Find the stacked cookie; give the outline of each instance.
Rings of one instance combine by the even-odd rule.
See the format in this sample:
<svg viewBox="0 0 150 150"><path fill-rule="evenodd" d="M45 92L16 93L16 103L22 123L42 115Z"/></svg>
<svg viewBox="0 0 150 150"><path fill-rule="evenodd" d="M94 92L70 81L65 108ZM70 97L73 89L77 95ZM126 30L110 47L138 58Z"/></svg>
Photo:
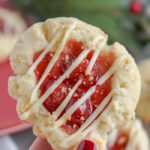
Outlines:
<svg viewBox="0 0 150 150"><path fill-rule="evenodd" d="M144 61L140 62L139 66L139 70L141 75L142 84L142 88L139 102L136 110L137 116L141 118L145 123L149 125L150 123L150 108L149 110L150 102L150 59L145 59L147 60L142 60Z"/></svg>
<svg viewBox="0 0 150 150"><path fill-rule="evenodd" d="M140 120L136 119L131 121L125 126L121 128L117 129L111 133L110 134L108 137L107 146L107 150L149 150L150 147L149 142L149 138L145 130L144 129Z"/></svg>
<svg viewBox="0 0 150 150"><path fill-rule="evenodd" d="M6 2L2 1L1 3L0 1L0 62L4 61L9 55L14 44L17 40L22 32L27 28L27 25L23 18L20 14L19 12L12 8L8 2Z"/></svg>
<svg viewBox="0 0 150 150"><path fill-rule="evenodd" d="M135 109L140 95L141 83L139 72L134 60L124 47L119 43L115 43L109 46L107 43L108 36L100 29L94 26L85 23L75 18L67 18L63 17L61 18L49 19L44 22L37 23L28 29L20 38L14 47L10 59L12 68L16 75L9 78L9 94L15 99L17 99L17 111L20 119L32 123L34 134L40 137L46 138L54 150L72 150L81 149L83 143L91 145L90 150L94 149L101 150L106 149L108 134L116 128L120 127L130 122L135 116ZM136 131L140 129L142 133L147 139L146 134L143 134L142 127L138 126ZM111 150L109 145L108 141L108 148ZM130 127L134 126L134 122Z"/></svg>

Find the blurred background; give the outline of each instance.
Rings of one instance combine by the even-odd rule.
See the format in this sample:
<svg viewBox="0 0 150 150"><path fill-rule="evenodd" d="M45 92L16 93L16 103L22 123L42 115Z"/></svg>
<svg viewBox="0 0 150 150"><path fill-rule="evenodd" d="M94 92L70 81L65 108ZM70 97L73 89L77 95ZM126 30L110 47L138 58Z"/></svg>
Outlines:
<svg viewBox="0 0 150 150"><path fill-rule="evenodd" d="M135 56L138 51L145 50L149 49L150 33L150 0L93 0L79 0L25 0L27 1L21 0L13 0L13 3L31 16L36 16L37 21L44 20L49 17L68 16L73 16L78 18L84 21L100 27L109 35L109 43L116 41L118 41L125 45Z"/></svg>
<svg viewBox="0 0 150 150"><path fill-rule="evenodd" d="M7 84L8 78L12 73L8 59L11 49L21 33L34 23L40 21L44 21L45 19L53 17L68 16L76 17L88 23L95 25L99 27L106 32L109 36L109 45L115 41L119 42L126 46L128 50L138 62L150 56L150 0L84 0L0 0L0 103L0 142L0 146L2 142L3 143L0 150L10 149L7 146L11 145L11 150L13 150L13 146L15 150L27 150L35 138L31 132L30 125L20 122L17 117L15 109L16 102L12 100L8 95L7 88ZM4 149L5 145L7 147Z"/></svg>

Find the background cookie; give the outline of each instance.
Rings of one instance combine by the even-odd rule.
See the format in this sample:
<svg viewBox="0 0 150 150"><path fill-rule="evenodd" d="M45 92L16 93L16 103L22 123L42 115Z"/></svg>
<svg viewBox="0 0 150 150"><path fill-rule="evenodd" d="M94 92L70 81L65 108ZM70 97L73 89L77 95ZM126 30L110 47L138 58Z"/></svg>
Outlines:
<svg viewBox="0 0 150 150"><path fill-rule="evenodd" d="M122 45L117 42L110 46L107 45L107 35L98 28L73 18L54 18L34 25L23 34L14 47L10 59L12 68L17 75L9 79L9 94L17 100L17 111L20 118L21 119L32 123L34 132L38 136L46 138L55 150L76 148L83 139L94 141L99 149L104 149L106 137L107 133L116 127L128 122L134 115L134 111L139 98L140 88L140 77L135 63L133 59Z"/></svg>
<svg viewBox="0 0 150 150"><path fill-rule="evenodd" d="M141 76L142 83L142 87L141 91L140 100L136 109L136 113L138 116L139 117L146 123L150 124L150 108L149 110L150 102L150 59L147 59L143 61L139 64L139 69Z"/></svg>
<svg viewBox="0 0 150 150"><path fill-rule="evenodd" d="M121 128L114 131L109 135L107 145L107 149L110 150L149 150L150 148L149 142L149 138L140 120L136 119L137 120L133 120L124 127Z"/></svg>
<svg viewBox="0 0 150 150"><path fill-rule="evenodd" d="M27 28L27 24L23 18L19 13L19 12L13 9L11 9L11 6L5 2L0 2L0 62L1 62L7 58L10 53L12 48L14 45L16 41L22 32ZM7 6L8 8L5 7Z"/></svg>

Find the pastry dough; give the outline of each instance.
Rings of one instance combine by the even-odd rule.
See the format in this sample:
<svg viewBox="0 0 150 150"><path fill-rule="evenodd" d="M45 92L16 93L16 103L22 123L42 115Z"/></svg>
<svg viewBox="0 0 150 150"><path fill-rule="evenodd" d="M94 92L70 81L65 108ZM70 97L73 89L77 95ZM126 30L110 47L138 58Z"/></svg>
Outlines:
<svg viewBox="0 0 150 150"><path fill-rule="evenodd" d="M3 22L3 31L0 31L0 62L4 61L9 55L14 45L14 44L17 40L20 35L27 27L27 26L25 22L21 16L20 15L20 14L14 11L12 11L5 9L1 7L0 8L0 21L1 21L0 23Z"/></svg>
<svg viewBox="0 0 150 150"><path fill-rule="evenodd" d="M33 128L35 135L46 138L52 146L54 150L62 150L75 149L83 139L91 140L96 144L98 149L103 149L105 148L107 133L113 129L127 122L134 117L134 111L137 104L140 92L140 76L136 65L133 59L124 46L117 42L112 45L107 45L107 35L100 29L74 18L66 18L64 17L60 18L49 19L44 22L36 23L25 32L14 46L10 59L12 68L17 75L9 78L9 94L15 99L17 99L17 111L21 120L27 121L33 124ZM115 54L115 58L111 67L102 74L95 84L76 101L72 106L68 106L69 101L75 94L76 89L79 89L79 85L85 86L83 80L83 76L77 80L75 85L71 89L67 88L70 92L66 96L63 101L55 111L49 110L45 107L45 105L49 106L54 103L56 99L54 98L46 104L45 103L46 99L49 99L50 94L56 97L57 94L53 94L54 91L65 93L64 88L60 88L59 86L68 84L66 80L75 74L78 67L80 72L84 66L83 64L87 62L85 58L90 58L88 65L84 70L85 78L89 76L88 82L92 80L93 69L102 70L101 66L95 66L99 57L109 62L109 55ZM66 121L71 119L77 109L88 104L86 100L95 94L96 87L106 83L111 78L111 89L110 91L98 106L94 106L95 110L80 127L78 130L70 135L62 129L62 125L67 123ZM80 46L81 52L75 60L69 60L69 68L53 83L40 97L41 89L41 85L45 83L47 76L53 74L61 63L59 65L59 61L60 56L64 55L69 49L75 49L75 54L79 51L73 47L75 46L71 43L68 48L66 45L71 38L79 44L76 45L83 45ZM52 57L50 62L42 73L41 78L37 81L35 71L40 63L46 63L48 57L49 59ZM58 118L62 113L65 107L69 107L62 116ZM97 93L103 95L107 90L107 88L102 91ZM36 53L41 54L33 61L34 57ZM64 56L66 62L68 59L68 55ZM53 68L52 68L54 64L58 64ZM51 68L55 71L50 72ZM81 117L82 121L86 118ZM94 99L89 101L93 103ZM82 62L83 66L79 67ZM50 80L49 84L54 81ZM54 109L55 105L50 108ZM55 74L54 74L53 79L55 79ZM91 57L91 50L93 55ZM107 62L104 67L108 65ZM59 87L61 90L57 91ZM72 126L76 128L77 125ZM101 63L103 63L100 58ZM74 71L73 75L71 73ZM61 96L56 98L61 98Z"/></svg>
<svg viewBox="0 0 150 150"><path fill-rule="evenodd" d="M108 150L116 150L114 149L121 150L149 150L150 147L149 142L149 138L140 120L136 119L137 120L133 120L124 127L117 129L111 133L110 134L108 138L107 147Z"/></svg>

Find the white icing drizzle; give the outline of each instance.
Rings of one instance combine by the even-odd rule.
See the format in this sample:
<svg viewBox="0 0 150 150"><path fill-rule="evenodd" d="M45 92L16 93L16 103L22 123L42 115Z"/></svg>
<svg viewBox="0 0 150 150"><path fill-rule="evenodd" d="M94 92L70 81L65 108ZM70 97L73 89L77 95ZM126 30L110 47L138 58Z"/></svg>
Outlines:
<svg viewBox="0 0 150 150"><path fill-rule="evenodd" d="M72 139L79 135L80 135L81 131L82 133L84 129L86 132L86 128L94 121L94 123L95 123L94 119L100 114L109 102L113 94L112 93L111 91L104 99L102 102L96 109L93 113L84 123L75 134L72 135L65 139L64 142L70 141Z"/></svg>
<svg viewBox="0 0 150 150"><path fill-rule="evenodd" d="M54 37L51 42L48 46L36 60L29 69L28 72L28 74L33 72L34 70L41 61L50 50L52 50L53 47L61 36L62 35L62 31L60 31L62 30L58 31Z"/></svg>
<svg viewBox="0 0 150 150"><path fill-rule="evenodd" d="M89 75L98 57L100 52L101 52L103 47L106 43L107 40L103 37L102 36L98 36L94 41L94 43L93 41L94 45L98 42L99 42L99 41L100 39L100 43L98 45L97 49L99 50L95 50L93 55L88 66L86 70L86 76L88 73Z"/></svg>
<svg viewBox="0 0 150 150"><path fill-rule="evenodd" d="M71 66L57 81L56 79L56 82L43 94L37 102L32 105L29 111L31 111L33 106L36 105L40 106L48 97L52 92L53 94L53 92L64 80L64 78L65 80L67 76L68 78L68 74L69 76L71 72L81 63L84 58L86 58L87 55L90 51L90 49L86 49L82 52L81 53ZM21 117L23 118L21 119L26 119L24 118L25 116L28 117L26 114L28 112L23 113Z"/></svg>
<svg viewBox="0 0 150 150"><path fill-rule="evenodd" d="M57 60L60 56L60 55L64 48L68 40L70 34L73 29L75 28L76 24L74 23L65 34L65 35L58 49L55 54L52 58L44 72L41 78L35 88L32 94L31 99L31 103L33 103L35 99L34 100L35 94L45 79L50 71L51 71L52 67L53 67ZM42 60L49 50L51 50L55 43L57 42L61 35L61 32L58 32L56 35L56 39L53 40L51 45L51 42L47 49L43 52L43 54L37 61L38 63ZM32 69L35 69L36 65L34 65ZM36 61L35 64L37 64Z"/></svg>
<svg viewBox="0 0 150 150"><path fill-rule="evenodd" d="M48 97L63 81L74 69L78 66L87 55L90 51L90 49L85 49L78 57L67 71L54 83L42 96L35 104L36 105L41 105ZM21 118L25 120L30 114L31 110L33 106L31 106L29 113L28 111L23 114L22 114ZM33 64L33 68L37 66L35 65L37 65L39 64L35 62L35 64ZM40 59L46 55L46 52L38 61L40 62L41 61ZM87 100L86 96L87 97L85 93L85 98L83 98L85 102L86 98ZM92 92L93 90L92 94L95 90L95 88L91 88L93 89ZM90 92L92 91L89 91L89 95L91 95ZM48 51L47 48L46 50ZM74 110L75 112L75 109Z"/></svg>
<svg viewBox="0 0 150 150"><path fill-rule="evenodd" d="M122 54L124 55L120 55L116 60L108 71L99 79L97 84L100 85L101 85L114 73L120 63L125 57L127 55Z"/></svg>
<svg viewBox="0 0 150 150"><path fill-rule="evenodd" d="M27 111L25 112L21 115L21 119L24 120L25 120L30 116L31 112L32 111Z"/></svg>
<svg viewBox="0 0 150 150"><path fill-rule="evenodd" d="M69 108L65 114L68 116L71 116L82 103L83 103L95 92L96 86L94 86L90 88L80 99Z"/></svg>
<svg viewBox="0 0 150 150"><path fill-rule="evenodd" d="M79 132L87 128L91 123L91 122L95 121L94 120L100 113L105 107L108 103L112 96L112 92L110 92L104 99L102 102L96 109L93 113L85 122L81 127L79 130Z"/></svg>
<svg viewBox="0 0 150 150"><path fill-rule="evenodd" d="M66 116L71 116L81 104L85 102L95 91L96 86L94 86L90 88L77 102L71 106L68 110L59 120L60 120L62 121L57 121L56 125L57 124L58 126L57 127L62 125L66 120ZM118 58L117 59L113 64L111 68L102 76L99 79L96 84L97 85L101 85L110 78L113 73L120 63L120 61L122 61L124 57L125 59L125 55L123 55ZM116 89L112 90L115 91L115 90ZM112 93L113 92L109 93L112 94ZM92 113L91 117L93 115ZM105 101L104 99L103 101Z"/></svg>
<svg viewBox="0 0 150 150"><path fill-rule="evenodd" d="M59 116L67 105L69 101L73 95L76 90L82 82L82 80L79 80L75 85L67 96L57 109L54 113L53 111L53 116L56 118L60 117Z"/></svg>
<svg viewBox="0 0 150 150"><path fill-rule="evenodd" d="M74 113L77 108L83 103L95 92L96 86L97 85L101 85L110 78L113 73L117 67L119 63L124 57L123 55L123 57L119 57L113 64L111 68L102 76L100 77L95 86L91 87L76 103L71 106L65 114L69 115L70 116Z"/></svg>
<svg viewBox="0 0 150 150"><path fill-rule="evenodd" d="M87 55L90 51L90 49L87 49L83 51L78 57L67 71L57 80L56 81L42 96L35 104L37 105L41 105L49 96L52 92L53 94L53 92L64 80L64 78L65 80L67 76L68 77L73 70L81 63L84 58L86 58Z"/></svg>
<svg viewBox="0 0 150 150"><path fill-rule="evenodd" d="M97 128L97 127L102 119L108 116L109 113L113 114L112 113L114 112L110 112L109 109L105 109L99 117L85 130L82 132L83 136L87 135L88 133ZM110 96L110 98L113 98L113 94L115 93L119 93L117 92L122 93L123 93L125 97L126 96L129 96L129 94L123 89L114 88L110 93L108 96ZM117 59L116 61L119 60L118 63L124 58L126 58L124 56L126 55L123 55L123 56ZM126 93L127 94L124 93L125 91Z"/></svg>
<svg viewBox="0 0 150 150"><path fill-rule="evenodd" d="M63 144L65 144L71 141L73 139L78 137L76 136L81 136L80 132L81 133L82 131L82 135L83 137L96 128L99 124L99 123L109 112L106 108L99 117L91 124L91 123L105 107L109 102L109 101L112 97L114 92L119 90L113 89L106 97L94 112L82 125L77 132L65 139L62 143ZM124 55L122 55L116 59L116 60L113 64L111 68L101 77L99 79L97 83L97 85L102 85L113 73L120 63L125 57L126 55L122 54ZM78 99L77 103L79 101Z"/></svg>
<svg viewBox="0 0 150 150"><path fill-rule="evenodd" d="M59 33L58 31L52 41L48 46L42 53L38 58L29 69L28 72L29 73L33 72L33 71L44 57L47 53L47 52L51 50L56 43L57 41L61 36L62 32L60 30ZM44 80L45 79L45 75L47 75L47 71L45 69L45 71L38 83L34 89L31 96L31 105L35 100L35 96L38 89Z"/></svg>
<svg viewBox="0 0 150 150"><path fill-rule="evenodd" d="M104 118L108 116L109 112L108 108L107 110L106 108L101 115L90 125L87 129L82 132L83 137L89 133L93 130L96 129L99 124L100 121Z"/></svg>

